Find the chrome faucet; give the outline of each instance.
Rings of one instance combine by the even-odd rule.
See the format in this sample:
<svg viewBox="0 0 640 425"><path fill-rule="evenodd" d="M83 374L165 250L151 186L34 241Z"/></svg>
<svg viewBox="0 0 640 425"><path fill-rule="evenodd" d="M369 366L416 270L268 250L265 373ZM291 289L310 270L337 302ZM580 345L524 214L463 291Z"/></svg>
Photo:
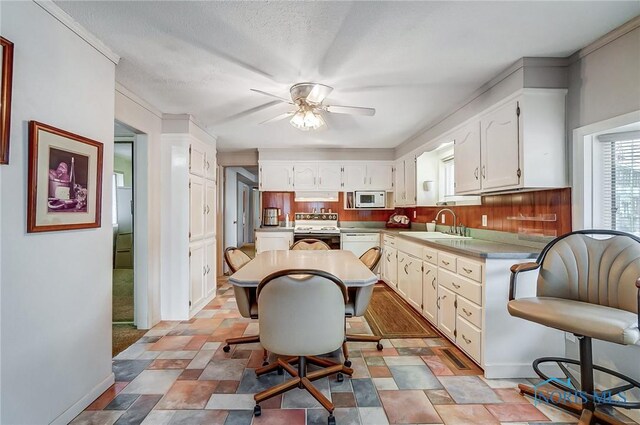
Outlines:
<svg viewBox="0 0 640 425"><path fill-rule="evenodd" d="M448 208L446 208L439 210L436 214L435 219L437 223L439 217L441 213L448 212L450 212L453 218L453 225L451 228L449 233L454 234L456 233L456 228L457 230L456 223L457 219L456 215L454 211Z"/></svg>

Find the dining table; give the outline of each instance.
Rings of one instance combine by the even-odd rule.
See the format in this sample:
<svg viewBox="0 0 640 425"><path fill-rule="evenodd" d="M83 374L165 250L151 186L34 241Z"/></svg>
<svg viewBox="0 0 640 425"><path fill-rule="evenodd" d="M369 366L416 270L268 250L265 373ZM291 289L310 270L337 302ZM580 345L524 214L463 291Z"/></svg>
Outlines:
<svg viewBox="0 0 640 425"><path fill-rule="evenodd" d="M372 285L378 282L378 277L356 256L351 251L341 250L279 250L277 251L266 251L259 254L248 263L229 277L229 281L232 285L241 287L256 288L263 279L274 272L287 269L312 269L321 270L332 274L342 280L347 288L362 288L372 289Z"/></svg>

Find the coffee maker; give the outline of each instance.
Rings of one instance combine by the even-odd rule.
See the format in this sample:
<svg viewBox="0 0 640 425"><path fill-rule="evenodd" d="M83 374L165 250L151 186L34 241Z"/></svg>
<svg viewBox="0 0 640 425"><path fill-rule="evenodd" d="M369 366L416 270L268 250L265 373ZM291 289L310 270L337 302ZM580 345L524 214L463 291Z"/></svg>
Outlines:
<svg viewBox="0 0 640 425"><path fill-rule="evenodd" d="M269 208L264 208L263 212L262 223L263 226L279 226L279 221L280 209L271 207L267 207Z"/></svg>

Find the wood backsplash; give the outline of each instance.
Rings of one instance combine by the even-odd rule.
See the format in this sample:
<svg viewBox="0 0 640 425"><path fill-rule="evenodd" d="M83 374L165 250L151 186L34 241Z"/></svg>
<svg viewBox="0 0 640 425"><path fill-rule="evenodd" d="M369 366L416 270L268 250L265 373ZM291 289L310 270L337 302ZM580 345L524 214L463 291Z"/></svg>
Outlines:
<svg viewBox="0 0 640 425"><path fill-rule="evenodd" d="M560 235L571 231L571 188L482 196L482 205L470 206L451 206L458 218L458 223L462 223L467 227L516 233L520 232L550 236ZM282 214L279 220L284 221L285 215L289 214L292 221L294 212L312 212L315 208L318 212L323 208L338 212L340 221L387 221L393 211L344 210L343 193L340 193L338 202L294 202L294 192L262 192L262 206L280 208ZM432 221L440 207L419 207L415 208L397 208L396 211L406 213L413 222L424 223ZM555 213L555 221L533 221L521 220L525 217L538 217ZM487 227L482 227L482 215L487 215L488 223ZM447 226L452 224L451 214L445 213ZM417 218L412 218L415 210Z"/></svg>

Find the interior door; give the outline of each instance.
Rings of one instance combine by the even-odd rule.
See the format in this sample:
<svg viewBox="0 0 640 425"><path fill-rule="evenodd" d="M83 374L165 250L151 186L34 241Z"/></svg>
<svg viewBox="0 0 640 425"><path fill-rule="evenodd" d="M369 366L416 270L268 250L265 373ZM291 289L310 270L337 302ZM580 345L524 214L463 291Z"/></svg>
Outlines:
<svg viewBox="0 0 640 425"><path fill-rule="evenodd" d="M367 188L366 181L367 176L366 173L366 164L348 164L343 166L344 170L343 174L344 188L346 190L359 190Z"/></svg>
<svg viewBox="0 0 640 425"><path fill-rule="evenodd" d="M438 329L451 339L455 340L456 313L455 300L456 296L455 293L442 286L438 286Z"/></svg>
<svg viewBox="0 0 640 425"><path fill-rule="evenodd" d="M461 194L480 191L481 187L480 174L481 160L480 137L480 122L474 121L462 129L455 138L454 149L455 194Z"/></svg>
<svg viewBox="0 0 640 425"><path fill-rule="evenodd" d="M205 230L205 223L204 219L206 211L204 197L205 199L205 192L204 179L196 176L191 176L190 179L189 195L190 209L190 240L197 240L203 238Z"/></svg>
<svg viewBox="0 0 640 425"><path fill-rule="evenodd" d="M423 262L423 268L424 268L422 281L423 285L423 313L433 324L438 325L438 311L437 302L438 292L437 271L437 267L427 262Z"/></svg>
<svg viewBox="0 0 640 425"><path fill-rule="evenodd" d="M513 101L481 118L481 143L482 163L481 172L483 189L493 189L517 186L521 180L518 174L519 166L519 139L517 107L517 102Z"/></svg>

